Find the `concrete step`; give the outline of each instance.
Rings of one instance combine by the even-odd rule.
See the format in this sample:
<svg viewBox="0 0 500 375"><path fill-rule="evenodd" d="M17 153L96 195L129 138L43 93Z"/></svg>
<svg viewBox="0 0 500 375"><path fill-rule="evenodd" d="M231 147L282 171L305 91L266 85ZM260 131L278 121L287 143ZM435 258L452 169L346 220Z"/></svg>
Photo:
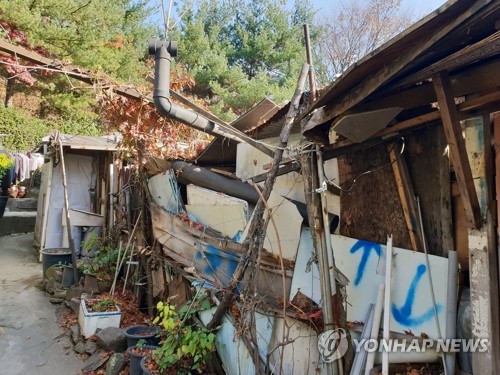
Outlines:
<svg viewBox="0 0 500 375"><path fill-rule="evenodd" d="M7 204L6 208L10 210L11 211L36 211L37 209L37 204L38 200L35 198L9 198Z"/></svg>
<svg viewBox="0 0 500 375"><path fill-rule="evenodd" d="M34 229L37 215L37 211L8 211L6 210L4 214L3 218L0 218L0 236L3 236L18 233L25 233L34 232Z"/></svg>

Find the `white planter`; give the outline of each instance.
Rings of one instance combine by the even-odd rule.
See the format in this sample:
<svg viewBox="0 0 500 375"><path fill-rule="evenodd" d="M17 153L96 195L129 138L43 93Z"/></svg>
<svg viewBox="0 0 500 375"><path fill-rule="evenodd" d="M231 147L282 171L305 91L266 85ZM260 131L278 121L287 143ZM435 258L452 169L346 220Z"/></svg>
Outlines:
<svg viewBox="0 0 500 375"><path fill-rule="evenodd" d="M86 300L82 299L80 304L79 315L79 322L81 333L85 338L92 336L98 328L103 329L109 327L119 327L121 318L121 311L117 305L115 305L118 311L108 312L89 312L86 307L85 301Z"/></svg>

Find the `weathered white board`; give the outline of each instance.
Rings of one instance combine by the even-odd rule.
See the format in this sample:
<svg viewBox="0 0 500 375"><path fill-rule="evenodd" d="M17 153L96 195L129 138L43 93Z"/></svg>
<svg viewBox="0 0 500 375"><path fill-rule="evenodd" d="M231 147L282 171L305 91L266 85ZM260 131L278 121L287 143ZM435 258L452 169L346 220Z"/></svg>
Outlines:
<svg viewBox="0 0 500 375"><path fill-rule="evenodd" d="M397 332L412 331L417 337L422 333L427 334L430 338L437 339L438 335L435 319L427 268L424 254L398 248L393 248L395 266L393 266L393 277L391 285L391 309L390 330ZM370 303L375 303L378 285L384 282L383 267L385 260L385 245L350 238L337 235L331 235L332 244L336 265L350 281L347 287L347 320L352 321L363 321ZM448 260L441 257L429 255L430 268L438 312L439 323L442 331L446 326L446 320Z"/></svg>
<svg viewBox="0 0 500 375"><path fill-rule="evenodd" d="M155 203L169 212L176 213L181 213L183 204L182 200L174 173L171 169L165 172L157 175L150 178L148 182L148 187L152 198Z"/></svg>
<svg viewBox="0 0 500 375"><path fill-rule="evenodd" d="M296 259L292 281L290 295L290 301L292 301L298 291L302 293L313 300L316 304L321 305L321 288L318 268L316 262L310 261L313 254L313 243L311 229L303 226L298 249Z"/></svg>
<svg viewBox="0 0 500 375"><path fill-rule="evenodd" d="M191 219L211 228L219 231L226 236L233 238L240 232L243 232L247 224L249 212L248 203L244 200L230 196L226 194L200 187L191 184L187 186L187 197L188 205L186 205L186 209Z"/></svg>
<svg viewBox="0 0 500 375"><path fill-rule="evenodd" d="M226 206L210 206L186 205L185 207L191 220L195 221L220 232L224 235L232 238L245 229L247 222L244 208L240 205Z"/></svg>
<svg viewBox="0 0 500 375"><path fill-rule="evenodd" d="M291 342L288 345L279 347L273 352L270 359L271 369L276 374L280 373L284 375L307 374L326 374L326 368L318 349L318 340L317 333L305 324L301 322L287 317L284 325L283 318L274 318L274 328L273 335L270 346L271 350L277 347L277 345L283 341L283 332L285 338ZM283 356L282 371L279 370L280 364L280 352L284 350Z"/></svg>
<svg viewBox="0 0 500 375"><path fill-rule="evenodd" d="M208 206L242 206L244 210L246 215L248 215L248 202L244 200L219 192L208 189L191 184L187 185L187 202L189 205Z"/></svg>
<svg viewBox="0 0 500 375"><path fill-rule="evenodd" d="M285 198L271 191L270 197L267 203L272 212L272 219L268 223L264 244L264 248L271 253L279 256L281 254L284 259L294 260L295 259L300 238L301 227L303 220L296 206ZM248 225L238 241L242 244L248 233ZM267 209L262 220L266 220L268 213Z"/></svg>

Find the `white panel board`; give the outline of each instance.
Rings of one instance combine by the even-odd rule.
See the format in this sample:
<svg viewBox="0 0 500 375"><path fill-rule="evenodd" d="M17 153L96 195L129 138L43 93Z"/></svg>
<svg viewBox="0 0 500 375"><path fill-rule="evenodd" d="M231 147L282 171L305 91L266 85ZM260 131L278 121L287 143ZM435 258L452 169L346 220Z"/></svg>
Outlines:
<svg viewBox="0 0 500 375"><path fill-rule="evenodd" d="M244 180L269 171L263 167L271 163L272 159L260 151L245 143L240 143L237 147L237 156L236 175ZM300 173L292 172L277 177L273 189L274 192L280 195L299 202L305 203L303 179ZM337 159L326 160L324 166L325 174L327 178L338 184L339 182L338 164ZM340 215L340 197L327 192L327 201L328 211L335 214ZM294 146L298 146L301 137L293 136L288 144ZM270 144L276 143L275 139L267 139L263 141Z"/></svg>
<svg viewBox="0 0 500 375"><path fill-rule="evenodd" d="M283 336L286 340L293 341L291 343L274 351L270 358L271 368L274 374L280 373L284 375L309 374L326 374L326 369L325 365L322 361L318 349L316 332L303 323L286 317L285 325L282 318L275 318L274 323L274 330L270 348L275 348L279 343L283 342ZM280 352L284 350L283 356L282 371L279 371L280 359Z"/></svg>
<svg viewBox="0 0 500 375"><path fill-rule="evenodd" d="M426 263L424 254L398 248L393 248L395 266L393 273L391 292L391 311L390 330L397 332L411 331L418 337L422 332L434 339L439 338L436 326ZM347 287L347 297L348 301L347 320L352 321L363 321L367 310L370 303L375 303L378 285L384 282L384 276L380 274L381 266L385 261L385 245L350 238L336 235L332 235L332 244L336 265L350 281ZM430 269L438 311L439 322L442 330L446 325L446 320L448 259L429 255Z"/></svg>
<svg viewBox="0 0 500 375"><path fill-rule="evenodd" d="M272 192L267 203L272 212L272 219L274 220L269 222L264 243L264 248L276 255L280 255L280 248L281 246L282 258L291 260L295 259L300 238L301 225L303 220L295 205L283 197ZM263 218L267 218L268 210Z"/></svg>
<svg viewBox="0 0 500 375"><path fill-rule="evenodd" d="M148 187L152 198L155 203L169 212L176 213L181 212L183 203L180 194L176 179L172 170L167 170L167 171L150 178L148 182Z"/></svg>
<svg viewBox="0 0 500 375"><path fill-rule="evenodd" d="M302 293L313 300L316 304L321 305L321 289L318 268L316 262L310 262L313 254L313 242L311 230L307 227L303 227L301 234L296 260L292 281L290 295L290 302L299 290Z"/></svg>
<svg viewBox="0 0 500 375"><path fill-rule="evenodd" d="M248 213L248 202L244 200L225 194L191 184L187 186L187 202L189 205L206 206L241 206L244 208L246 216Z"/></svg>
<svg viewBox="0 0 500 375"><path fill-rule="evenodd" d="M227 374L244 375L253 375L257 372L250 353L241 339L239 339L235 328L227 318L224 318L220 328L216 334L216 346L224 368ZM208 324L216 308L214 308L200 312L200 319L204 324Z"/></svg>
<svg viewBox="0 0 500 375"><path fill-rule="evenodd" d="M186 205L185 207L191 220L198 222L204 225L219 231L224 235L233 238L241 231L242 232L246 228L247 221L244 208L240 205L228 206L208 206Z"/></svg>

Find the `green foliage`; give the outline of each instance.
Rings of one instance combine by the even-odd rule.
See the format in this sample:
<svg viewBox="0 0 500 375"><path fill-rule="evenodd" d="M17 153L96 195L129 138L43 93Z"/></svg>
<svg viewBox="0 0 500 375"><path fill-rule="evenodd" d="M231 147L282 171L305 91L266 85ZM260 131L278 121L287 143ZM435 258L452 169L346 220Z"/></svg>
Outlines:
<svg viewBox="0 0 500 375"><path fill-rule="evenodd" d="M314 13L310 1L296 1L292 10L287 9L283 2L278 0L207 0L205 1L185 1L177 13L183 14L178 33L172 38L179 37L179 60L194 77L196 82L194 93L200 96L209 98L213 111L225 118L233 118L247 110L265 97L272 96L275 101L280 102L292 96L300 69L305 60L302 25L313 21ZM311 37L316 38L317 33L313 32Z"/></svg>
<svg viewBox="0 0 500 375"><path fill-rule="evenodd" d="M46 0L42 1L24 0L0 0L0 11L4 20L12 22L26 33L31 44L44 48L61 59L70 59L73 64L86 68L104 72L124 81L136 80L145 73L145 66L142 62L145 56L146 40L155 34L155 29L147 23L147 19L152 9L147 6L147 1L119 0L94 1L82 0Z"/></svg>
<svg viewBox="0 0 500 375"><path fill-rule="evenodd" d="M92 258L85 259L83 263L81 264L80 269L83 273L93 275L102 280L107 280L112 278L116 270L116 265L119 253L119 249L113 247L108 245L104 245L102 239L96 236L88 240L83 242L83 247L90 253L96 246L98 250Z"/></svg>
<svg viewBox="0 0 500 375"><path fill-rule="evenodd" d="M13 165L13 160L6 155L7 154L1 154L0 152L0 181L7 172Z"/></svg>
<svg viewBox="0 0 500 375"><path fill-rule="evenodd" d="M14 108L0 108L0 133L8 134L0 140L5 148L9 151L16 151L14 150L26 151L33 150L40 142L42 138L51 132L55 124L48 121L41 120L30 116L26 114L21 110Z"/></svg>
<svg viewBox="0 0 500 375"><path fill-rule="evenodd" d="M17 150L24 151L30 151L36 148L39 144L43 137L56 130L66 133L78 135L100 135L101 133L99 122L95 119L91 117L86 117L76 118L76 116L67 118L55 117L51 119L40 119L26 114L23 110L16 108L0 108L0 133L8 135L0 140L3 146L9 151L13 151Z"/></svg>
<svg viewBox="0 0 500 375"><path fill-rule="evenodd" d="M154 352L153 357L160 369L162 371L175 364L186 357L192 359L192 370L198 369L205 363L209 356L215 349L215 334L203 327L198 326L193 322L193 318L196 313L210 308L210 302L202 296L197 298L193 301L189 301L177 312L174 306L167 303L159 302L157 305L158 315L152 323L159 324L166 331L166 338L161 347Z"/></svg>

